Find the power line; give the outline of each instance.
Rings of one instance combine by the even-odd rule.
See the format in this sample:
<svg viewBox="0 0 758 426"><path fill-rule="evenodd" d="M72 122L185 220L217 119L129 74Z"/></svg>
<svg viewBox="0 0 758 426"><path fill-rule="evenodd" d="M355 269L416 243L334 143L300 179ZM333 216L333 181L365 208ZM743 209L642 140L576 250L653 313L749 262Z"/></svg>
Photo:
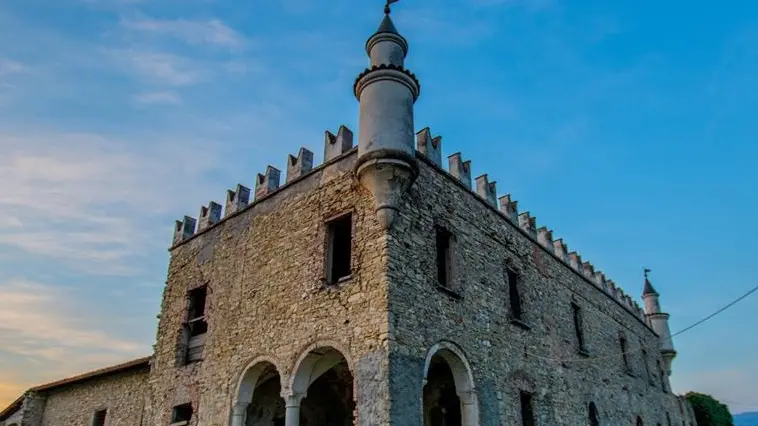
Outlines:
<svg viewBox="0 0 758 426"><path fill-rule="evenodd" d="M736 299L711 314L683 329L671 335L671 338L682 334L689 331L706 322L735 305L757 291L758 291L758 286L756 286ZM540 355L524 351L523 354L533 357L546 360L558 362L595 362L598 360L608 358L617 358L618 354L614 355L587 357L575 357L562 359L558 358L547 357ZM648 349L659 349L659 345L657 344L654 346L641 346L637 349L624 351L627 354L633 354ZM516 350L521 351L521 349L511 345L507 345Z"/></svg>

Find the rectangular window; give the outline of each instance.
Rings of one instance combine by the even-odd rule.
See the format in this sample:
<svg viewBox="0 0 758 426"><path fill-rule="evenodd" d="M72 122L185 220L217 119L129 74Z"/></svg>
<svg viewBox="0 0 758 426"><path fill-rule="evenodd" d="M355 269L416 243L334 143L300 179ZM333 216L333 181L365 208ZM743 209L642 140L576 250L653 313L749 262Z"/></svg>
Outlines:
<svg viewBox="0 0 758 426"><path fill-rule="evenodd" d="M620 337L620 347L622 354L624 367L625 371L630 372L630 368L628 356L627 351L628 353L627 341L624 337Z"/></svg>
<svg viewBox="0 0 758 426"><path fill-rule="evenodd" d="M520 293L519 288L519 276L517 272L511 269L507 269L507 276L509 292L509 296L510 312L512 319L521 320L523 313Z"/></svg>
<svg viewBox="0 0 758 426"><path fill-rule="evenodd" d="M450 289L452 288L452 255L453 235L448 231L440 227L436 227L436 252L437 276L438 284L443 287Z"/></svg>
<svg viewBox="0 0 758 426"><path fill-rule="evenodd" d="M657 360L657 367L659 372L661 383L661 388L663 392L667 392L665 373L662 367L661 366L661 362Z"/></svg>
<svg viewBox="0 0 758 426"><path fill-rule="evenodd" d="M533 395L527 392L521 391L520 394L521 416L523 426L535 426L535 420L533 402Z"/></svg>
<svg viewBox="0 0 758 426"><path fill-rule="evenodd" d="M105 424L107 416L107 410L100 410L95 412L93 419L92 425L95 426L105 426Z"/></svg>
<svg viewBox="0 0 758 426"><path fill-rule="evenodd" d="M581 309L576 303L572 303L573 319L574 325L574 329L578 345L579 351L584 353L586 350L584 337L583 330L583 319Z"/></svg>
<svg viewBox="0 0 758 426"><path fill-rule="evenodd" d="M648 354L646 349L642 349L641 353L644 365L646 377L648 381L652 384L653 382L652 375L651 377L649 366Z"/></svg>
<svg viewBox="0 0 758 426"><path fill-rule="evenodd" d="M179 405L173 408L171 425L174 426L187 425L190 421L192 417L193 413L193 409L191 403Z"/></svg>
<svg viewBox="0 0 758 426"><path fill-rule="evenodd" d="M187 319L182 337L183 348L184 348L182 363L184 365L201 360L204 348L206 335L208 328L205 312L207 297L207 286L202 286L189 291L188 296L188 302Z"/></svg>
<svg viewBox="0 0 758 426"><path fill-rule="evenodd" d="M192 337L207 333L207 324L205 316L205 309L207 294L207 286L203 286L192 290L188 293L189 302L187 322L189 327L191 337Z"/></svg>
<svg viewBox="0 0 758 426"><path fill-rule="evenodd" d="M352 237L352 215L348 214L327 223L327 284L335 284L351 275L351 259Z"/></svg>

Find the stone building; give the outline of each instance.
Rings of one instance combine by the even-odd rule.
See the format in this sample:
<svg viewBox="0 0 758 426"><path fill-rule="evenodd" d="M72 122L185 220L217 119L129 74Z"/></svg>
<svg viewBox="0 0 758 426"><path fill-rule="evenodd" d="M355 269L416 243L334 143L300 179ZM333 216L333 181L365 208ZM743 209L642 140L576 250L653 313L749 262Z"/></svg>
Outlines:
<svg viewBox="0 0 758 426"><path fill-rule="evenodd" d="M344 126L335 134L326 131L323 164L313 165L313 153L304 148L287 159L285 182L273 165L257 176L253 190L241 185L227 192L225 207L213 201L202 208L198 219L187 217L177 222L154 352L148 363L147 359L31 390L0 414L0 426L117 425L289 426L406 425L447 426L494 425L694 425L691 406L670 390L669 379L674 352L668 321L650 281L644 277L645 310L546 227L539 227L530 212L521 212L509 194L497 199L496 185L483 174L472 181L471 164L459 152L448 157L448 168L443 168L442 141L427 128L414 133L414 104L420 93L419 79L403 66L409 45L393 25L388 8L379 28L365 43L370 65L353 84L361 115L356 149L352 132Z"/></svg>

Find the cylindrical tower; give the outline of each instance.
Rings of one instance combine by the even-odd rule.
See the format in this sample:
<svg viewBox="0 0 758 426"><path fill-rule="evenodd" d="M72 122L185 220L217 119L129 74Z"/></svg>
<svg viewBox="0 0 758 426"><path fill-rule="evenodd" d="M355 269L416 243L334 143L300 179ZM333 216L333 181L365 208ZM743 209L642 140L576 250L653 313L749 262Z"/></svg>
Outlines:
<svg viewBox="0 0 758 426"><path fill-rule="evenodd" d="M418 171L415 155L414 104L420 93L420 85L415 76L404 68L404 60L408 52L408 43L398 32L390 17L390 9L388 4L385 8L385 15L376 33L369 38L366 44L366 51L370 59L370 67L358 76L354 86L354 93L360 104L358 149L359 157L355 171L359 182L373 194L378 219L384 229L389 229L397 216L400 199L417 177Z"/></svg>
<svg viewBox="0 0 758 426"><path fill-rule="evenodd" d="M660 351L663 359L665 372L669 377L671 374L671 368L672 362L676 355L669 325L669 314L662 312L659 300L660 295L653 287L648 278L646 269L645 281L643 293L646 315L655 331L659 335L660 343Z"/></svg>

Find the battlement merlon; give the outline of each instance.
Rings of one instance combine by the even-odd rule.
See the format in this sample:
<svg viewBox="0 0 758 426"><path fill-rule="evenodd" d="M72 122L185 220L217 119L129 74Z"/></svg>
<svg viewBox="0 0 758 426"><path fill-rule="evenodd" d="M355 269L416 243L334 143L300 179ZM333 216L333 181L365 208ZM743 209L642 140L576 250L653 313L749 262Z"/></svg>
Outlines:
<svg viewBox="0 0 758 426"><path fill-rule="evenodd" d="M238 183L236 190L227 190L227 196L225 212L225 218L245 208L249 204L251 192L250 188L248 188Z"/></svg>
<svg viewBox="0 0 758 426"><path fill-rule="evenodd" d="M496 182L489 182L487 173L476 178L476 190L478 195L484 199L493 207L497 208L497 197Z"/></svg>
<svg viewBox="0 0 758 426"><path fill-rule="evenodd" d="M467 189L472 190L471 169L471 160L463 161L461 152L459 152L448 156L449 166L449 173L465 186Z"/></svg>
<svg viewBox="0 0 758 426"><path fill-rule="evenodd" d="M554 254L560 259L567 263L568 263L567 259L568 247L564 242L562 238L554 241L553 244L554 250Z"/></svg>
<svg viewBox="0 0 758 426"><path fill-rule="evenodd" d="M175 226L174 237L173 241L175 245L176 244L187 239L192 237L195 233L196 226L197 220L189 216L184 216L183 221L176 221Z"/></svg>
<svg viewBox="0 0 758 426"><path fill-rule="evenodd" d="M416 133L417 145L418 151L428 158L432 163L441 168L442 168L442 136L432 137L431 128L427 127Z"/></svg>
<svg viewBox="0 0 758 426"><path fill-rule="evenodd" d="M324 162L327 162L342 155L352 149L354 142L354 134L350 129L343 125L339 129L336 136L327 130L325 131L324 152Z"/></svg>
<svg viewBox="0 0 758 426"><path fill-rule="evenodd" d="M518 215L519 221L519 227L535 239L537 236L537 222L536 217L532 217L528 211L522 213Z"/></svg>
<svg viewBox="0 0 758 426"><path fill-rule="evenodd" d="M575 251L568 254L568 258L570 266L581 275L584 275L583 270L583 264L581 258L581 256Z"/></svg>
<svg viewBox="0 0 758 426"><path fill-rule="evenodd" d="M500 211L505 214L508 219L514 224L518 224L518 201L512 201L510 194L507 194L499 198Z"/></svg>
<svg viewBox="0 0 758 426"><path fill-rule="evenodd" d="M537 230L537 237L538 243L544 247L547 250L552 253L554 252L553 241L553 235L552 231L547 228L543 226Z"/></svg>
<svg viewBox="0 0 758 426"><path fill-rule="evenodd" d="M255 200L260 199L275 191L279 188L281 171L270 165L268 165L264 174L258 174L256 178L255 195Z"/></svg>
<svg viewBox="0 0 758 426"><path fill-rule="evenodd" d="M199 220L198 232L200 232L219 222L222 216L222 206L215 202L211 201L207 206L203 206L200 211Z"/></svg>
<svg viewBox="0 0 758 426"><path fill-rule="evenodd" d="M584 262L583 265L583 274L585 277L596 285L598 284L594 278L595 274L594 267L590 262Z"/></svg>
<svg viewBox="0 0 758 426"><path fill-rule="evenodd" d="M306 148L301 147L297 156L289 155L287 163L287 174L285 183L288 183L311 171L313 167L313 161L314 153Z"/></svg>

